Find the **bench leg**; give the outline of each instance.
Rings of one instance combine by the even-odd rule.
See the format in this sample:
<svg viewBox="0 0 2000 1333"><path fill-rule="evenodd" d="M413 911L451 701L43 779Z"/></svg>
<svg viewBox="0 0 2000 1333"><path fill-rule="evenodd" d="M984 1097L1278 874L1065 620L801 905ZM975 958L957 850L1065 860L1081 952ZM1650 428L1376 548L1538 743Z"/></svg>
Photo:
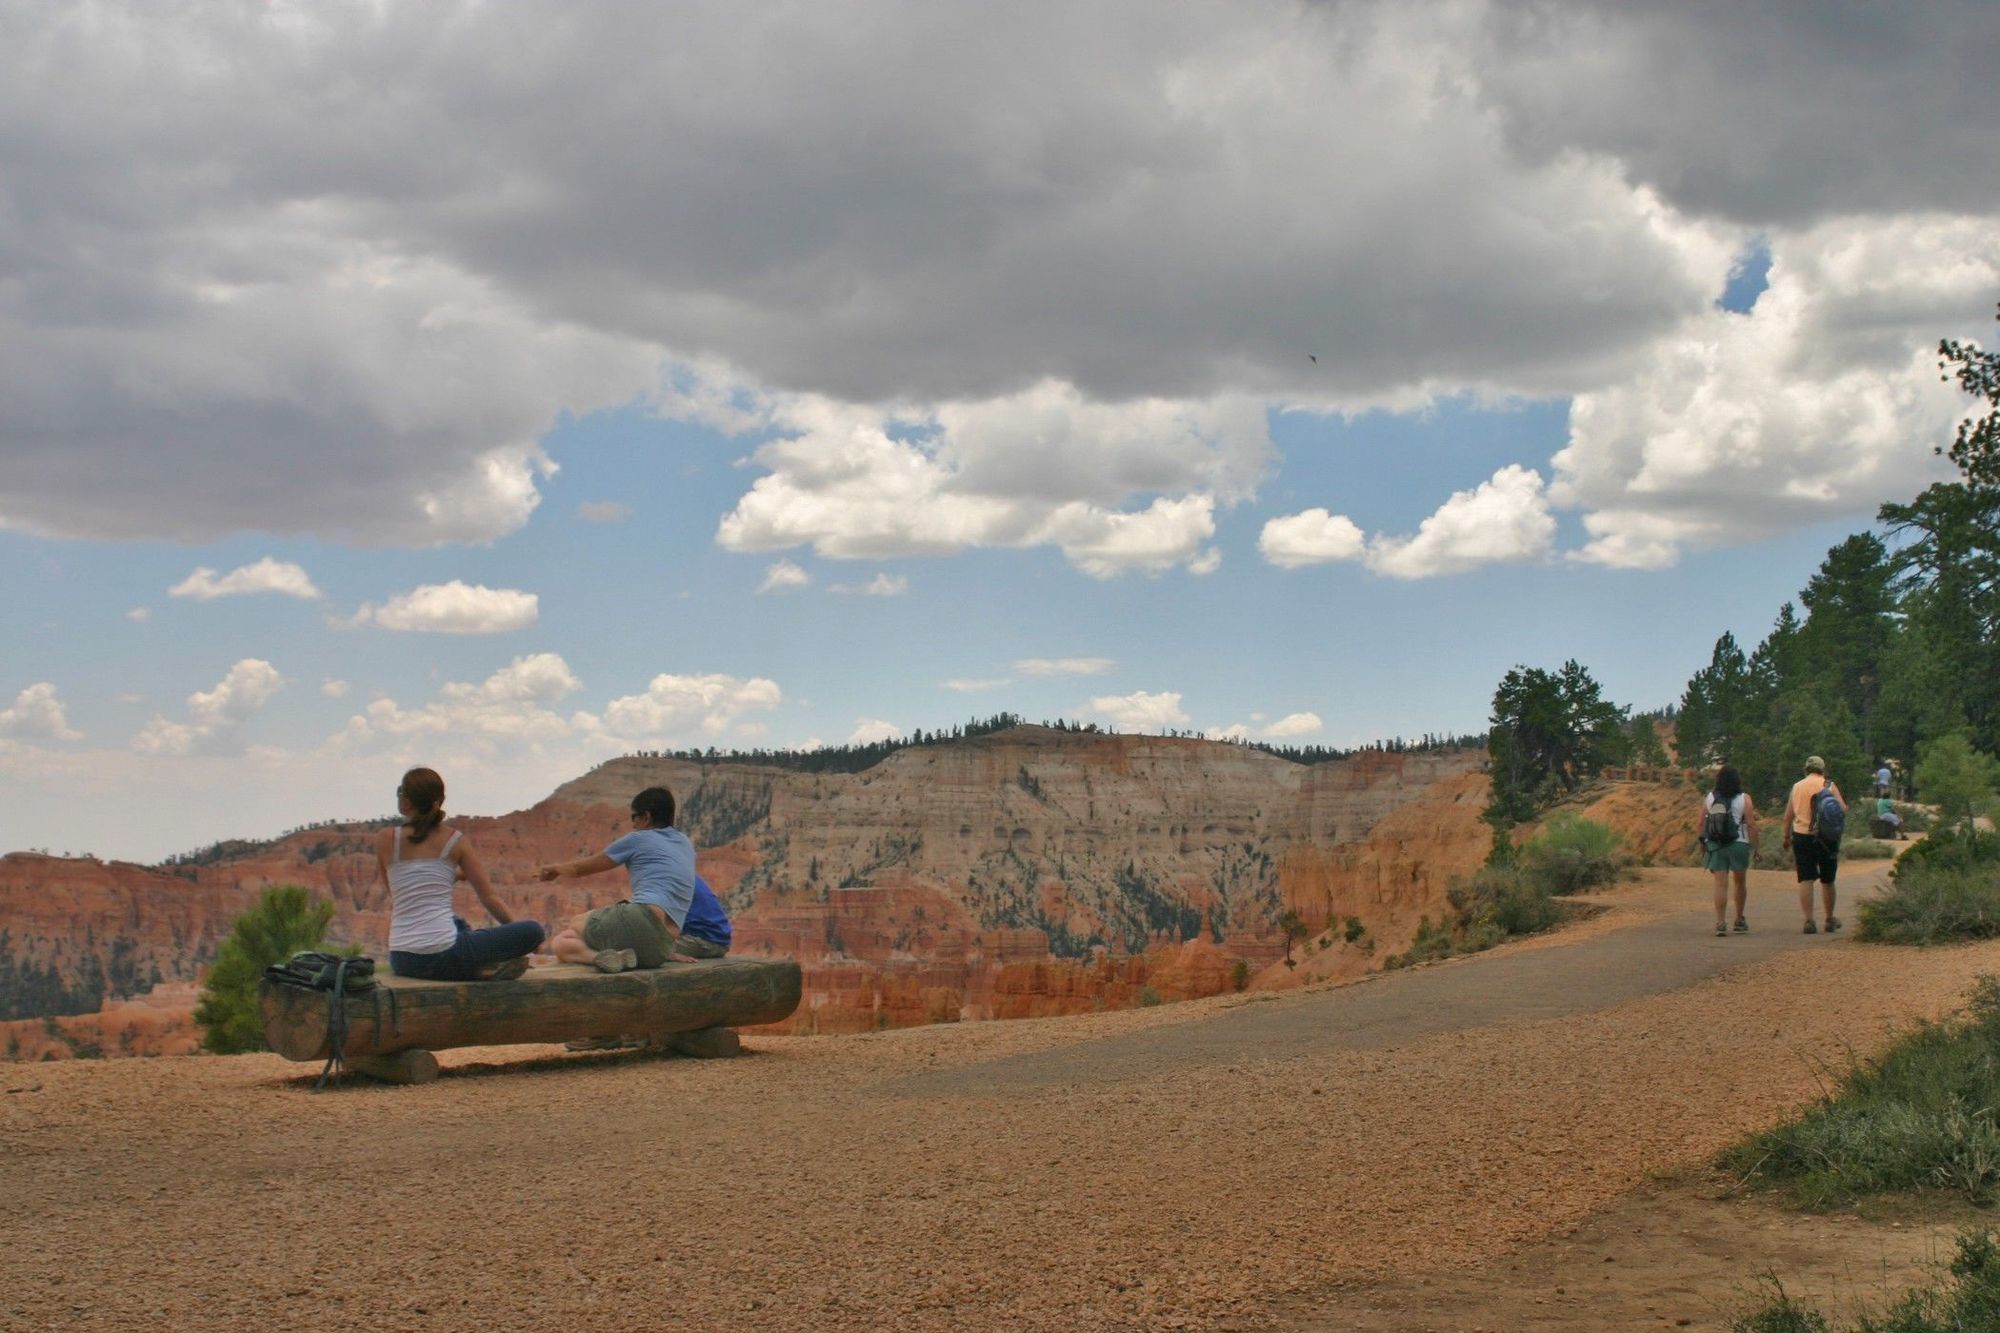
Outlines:
<svg viewBox="0 0 2000 1333"><path fill-rule="evenodd" d="M679 1056L704 1059L734 1057L741 1053L740 1039L733 1029L725 1027L713 1027L675 1035L662 1042L665 1049Z"/></svg>
<svg viewBox="0 0 2000 1333"><path fill-rule="evenodd" d="M430 1083L439 1077L439 1065L434 1053L422 1048L412 1048L390 1054L353 1057L344 1061L346 1068L382 1082L405 1085Z"/></svg>

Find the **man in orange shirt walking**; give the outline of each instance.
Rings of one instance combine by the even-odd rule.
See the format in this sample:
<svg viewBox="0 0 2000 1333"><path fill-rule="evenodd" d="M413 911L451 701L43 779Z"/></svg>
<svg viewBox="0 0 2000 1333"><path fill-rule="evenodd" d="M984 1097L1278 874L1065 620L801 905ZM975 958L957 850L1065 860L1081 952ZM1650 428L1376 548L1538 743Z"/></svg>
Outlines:
<svg viewBox="0 0 2000 1333"><path fill-rule="evenodd" d="M1792 787L1787 802L1784 844L1793 851L1805 934L1819 933L1813 917L1813 885L1816 880L1821 887L1826 932L1840 931L1842 923L1834 914L1839 847L1823 841L1814 830L1813 805L1823 790L1828 792L1846 808L1838 788L1826 777L1824 759L1814 755L1805 761L1805 775Z"/></svg>

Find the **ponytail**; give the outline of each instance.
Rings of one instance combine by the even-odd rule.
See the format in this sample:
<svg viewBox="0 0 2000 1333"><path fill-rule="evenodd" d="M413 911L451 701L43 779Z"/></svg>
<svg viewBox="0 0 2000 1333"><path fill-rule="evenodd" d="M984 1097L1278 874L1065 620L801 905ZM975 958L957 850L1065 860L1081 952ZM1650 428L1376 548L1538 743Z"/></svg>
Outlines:
<svg viewBox="0 0 2000 1333"><path fill-rule="evenodd" d="M412 813L405 826L411 830L411 843L420 843L443 821L445 788L442 778L434 771L427 768L414 768L404 774L399 793L412 805Z"/></svg>

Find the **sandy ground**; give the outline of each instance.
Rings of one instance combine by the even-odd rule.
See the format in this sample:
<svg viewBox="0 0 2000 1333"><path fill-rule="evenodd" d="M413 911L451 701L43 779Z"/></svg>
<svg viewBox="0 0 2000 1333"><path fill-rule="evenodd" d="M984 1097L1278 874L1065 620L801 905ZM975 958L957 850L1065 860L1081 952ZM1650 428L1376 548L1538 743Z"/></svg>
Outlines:
<svg viewBox="0 0 2000 1333"><path fill-rule="evenodd" d="M1804 1106L1851 1054L1876 1051L1913 1020L1954 1008L1979 973L2000 970L2000 943L1916 952L1799 935L1788 877L1753 874L1752 936L1709 937L1706 875L1677 869L1601 897L1612 910L1559 936L1335 989L1223 999L1086 1018L938 1027L838 1038L753 1038L745 1059L705 1062L527 1047L444 1053L446 1078L421 1088L352 1085L315 1097L302 1067L263 1056L0 1066L0 1324L10 1328L247 1327L277 1318L381 1328L1138 1328L1321 1329L1723 1327L1766 1268L1817 1294L1869 1289L1948 1249L1953 1218L1802 1218L1762 1199L1727 1199L1706 1165L1721 1147ZM1854 890L1881 871L1853 868Z"/></svg>

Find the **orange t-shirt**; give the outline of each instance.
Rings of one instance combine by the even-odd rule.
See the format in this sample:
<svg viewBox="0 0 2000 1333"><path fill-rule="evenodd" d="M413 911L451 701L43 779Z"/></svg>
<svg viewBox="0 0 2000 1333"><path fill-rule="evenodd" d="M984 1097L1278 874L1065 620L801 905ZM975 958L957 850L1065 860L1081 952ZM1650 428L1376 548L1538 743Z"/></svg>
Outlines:
<svg viewBox="0 0 2000 1333"><path fill-rule="evenodd" d="M1804 835L1812 832L1812 800L1823 787L1830 786L1835 797L1841 801L1843 808L1847 805L1837 786L1820 774L1809 773L1792 787L1787 803L1790 831L1795 835Z"/></svg>

